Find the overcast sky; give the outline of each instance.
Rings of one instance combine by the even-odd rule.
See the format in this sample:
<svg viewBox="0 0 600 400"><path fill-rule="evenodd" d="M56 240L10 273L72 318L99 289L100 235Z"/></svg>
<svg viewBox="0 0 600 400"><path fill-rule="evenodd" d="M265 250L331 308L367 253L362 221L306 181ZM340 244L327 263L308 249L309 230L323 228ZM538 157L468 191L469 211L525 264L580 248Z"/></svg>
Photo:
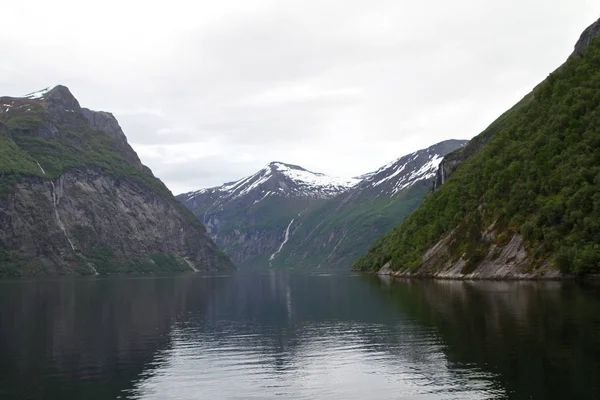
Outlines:
<svg viewBox="0 0 600 400"><path fill-rule="evenodd" d="M6 2L2 6L2 32L0 39L0 95L18 96L55 84L66 84L84 107L113 112L140 157L175 194L235 180L254 172L270 161L283 161L335 176L361 175L407 153L450 138L468 139L475 136L566 60L581 32L600 16L598 0L420 0L307 0L131 1L31 0Z"/></svg>

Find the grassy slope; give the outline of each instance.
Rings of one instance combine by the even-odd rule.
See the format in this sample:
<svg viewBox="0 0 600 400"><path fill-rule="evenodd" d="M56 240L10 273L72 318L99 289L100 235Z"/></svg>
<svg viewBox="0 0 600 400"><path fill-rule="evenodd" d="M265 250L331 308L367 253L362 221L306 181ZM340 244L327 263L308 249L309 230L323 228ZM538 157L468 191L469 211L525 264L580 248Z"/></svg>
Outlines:
<svg viewBox="0 0 600 400"><path fill-rule="evenodd" d="M461 240L455 243L453 251L457 257L466 252L467 258L476 261L488 247L482 241L481 232L492 223L496 223L499 244L516 232L522 234L533 261L532 270L549 261L564 272L584 273L600 271L600 147L600 39L596 38L581 57L571 59L539 85L522 105L502 116L501 124L493 123L494 132L487 145L462 164L447 183L431 196L402 224L384 236L354 264L354 269L375 270L390 260L394 270L419 267L422 253L452 230L458 228Z"/></svg>
<svg viewBox="0 0 600 400"><path fill-rule="evenodd" d="M156 192L171 196L170 192L162 182L154 177L144 168L140 168L137 160L130 160L121 150L122 145L114 138L104 133L94 130L86 119L77 113L67 113L57 126L60 135L54 138L44 137L35 133L39 129L44 129L48 124L48 117L39 101L23 99L14 99L17 105L8 112L0 115L0 121L6 125L11 133L2 135L0 142L0 174L11 175L30 175L53 179L72 168L81 167L101 167L105 172L117 177L132 177ZM42 173L36 162L42 166L46 174ZM6 153L12 156L5 158Z"/></svg>
<svg viewBox="0 0 600 400"><path fill-rule="evenodd" d="M322 268L347 268L373 244L374 240L400 222L416 208L430 189L430 181L415 185L401 195L392 199L385 197L368 198L341 204L339 202L346 199L344 195L333 199L316 209L303 214L299 221L301 225L285 247L274 266L288 266L309 268L318 266ZM330 237L332 233L336 236L330 241Z"/></svg>

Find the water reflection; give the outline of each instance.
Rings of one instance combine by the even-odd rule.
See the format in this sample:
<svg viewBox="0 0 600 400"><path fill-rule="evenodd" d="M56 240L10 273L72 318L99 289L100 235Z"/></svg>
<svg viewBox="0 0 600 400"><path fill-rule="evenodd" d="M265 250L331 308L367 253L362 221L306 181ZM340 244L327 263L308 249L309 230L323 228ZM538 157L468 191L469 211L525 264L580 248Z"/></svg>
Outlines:
<svg viewBox="0 0 600 400"><path fill-rule="evenodd" d="M132 398L156 399L167 398L191 399L197 396L214 399L258 398L321 399L407 398L489 398L503 392L489 378L489 373L475 368L449 367L443 351L443 343L433 329L422 327L405 314L393 309L381 295L381 289L364 281L361 276L297 275L273 272L269 274L240 274L232 279L226 289L215 293L206 313L186 316L177 322L172 335L172 347L161 352L153 362L162 367L141 381L129 394Z"/></svg>
<svg viewBox="0 0 600 400"><path fill-rule="evenodd" d="M376 398L460 399L597 397L600 350L600 304L597 287L558 283L393 281L360 275L295 274L273 271L266 273L239 273L229 277L204 277L197 275L156 278L125 278L0 282L0 398L39 398L226 399L353 399Z"/></svg>
<svg viewBox="0 0 600 400"><path fill-rule="evenodd" d="M156 351L170 347L170 331L179 313L187 309L202 310L210 297L210 293L223 285L222 279L197 279L200 277L181 276L166 278L137 278L73 279L17 281L0 281L0 398L29 399L105 399L119 396L122 390L130 387L142 371L147 369Z"/></svg>
<svg viewBox="0 0 600 400"><path fill-rule="evenodd" d="M414 281L393 282L385 279L371 282L382 289L382 294L395 309L410 316L421 325L434 327L445 342L444 351L451 366L473 366L491 373L498 385L505 388L507 397L529 399L597 398L600 394L600 384L597 379L600 373L600 288L597 283L579 284L572 282L504 282Z"/></svg>

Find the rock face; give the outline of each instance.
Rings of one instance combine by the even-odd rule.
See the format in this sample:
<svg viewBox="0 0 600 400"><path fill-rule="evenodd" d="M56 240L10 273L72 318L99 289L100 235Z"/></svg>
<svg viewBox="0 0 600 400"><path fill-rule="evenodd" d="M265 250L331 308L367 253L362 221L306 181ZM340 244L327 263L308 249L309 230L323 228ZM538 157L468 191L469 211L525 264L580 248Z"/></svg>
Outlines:
<svg viewBox="0 0 600 400"><path fill-rule="evenodd" d="M179 195L178 199L198 216L219 246L241 267L346 268L378 237L400 221L418 205L429 190L438 165L447 153L464 145L466 141L448 140L391 162L376 171L355 179L339 179L308 171L298 166L274 162L249 177L218 187Z"/></svg>
<svg viewBox="0 0 600 400"><path fill-rule="evenodd" d="M571 57L578 55L589 45L592 39L600 34L600 19L599 19L583 31L581 35L574 48L574 52L572 53Z"/></svg>
<svg viewBox="0 0 600 400"><path fill-rule="evenodd" d="M527 251L523 245L523 238L516 233L505 246L501 247L490 242L486 256L475 265L470 265L469 260L462 257L457 260L453 259L451 249L452 243L457 237L457 232L453 232L425 252L422 258L421 266L415 270L403 270L393 271L387 263L377 273L381 275L387 275L399 277L405 277L451 279L501 279L506 280L517 279L521 280L536 279L556 279L561 277L560 271L546 266L533 272L530 268L531 260ZM494 234L490 232L489 237L493 238Z"/></svg>
<svg viewBox="0 0 600 400"><path fill-rule="evenodd" d="M36 93L24 98L0 98L0 156L6 156L0 164L0 273L11 275L177 271L234 269L233 265L208 236L200 222L174 199L171 193L141 162L127 140L115 118L109 113L92 111L82 108L66 87L58 86L54 89Z"/></svg>

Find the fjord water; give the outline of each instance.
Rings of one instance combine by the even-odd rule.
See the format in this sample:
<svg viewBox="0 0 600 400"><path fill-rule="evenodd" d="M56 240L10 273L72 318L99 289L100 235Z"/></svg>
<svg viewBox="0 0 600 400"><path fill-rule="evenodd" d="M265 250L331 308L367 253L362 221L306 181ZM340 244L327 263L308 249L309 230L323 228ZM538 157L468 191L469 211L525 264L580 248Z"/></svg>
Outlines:
<svg viewBox="0 0 600 400"><path fill-rule="evenodd" d="M125 277L0 281L0 398L17 399L379 399L597 398L600 393L600 298L597 285L568 282L496 282L396 281L355 274L303 274L272 271L221 276L183 275L164 277Z"/></svg>

